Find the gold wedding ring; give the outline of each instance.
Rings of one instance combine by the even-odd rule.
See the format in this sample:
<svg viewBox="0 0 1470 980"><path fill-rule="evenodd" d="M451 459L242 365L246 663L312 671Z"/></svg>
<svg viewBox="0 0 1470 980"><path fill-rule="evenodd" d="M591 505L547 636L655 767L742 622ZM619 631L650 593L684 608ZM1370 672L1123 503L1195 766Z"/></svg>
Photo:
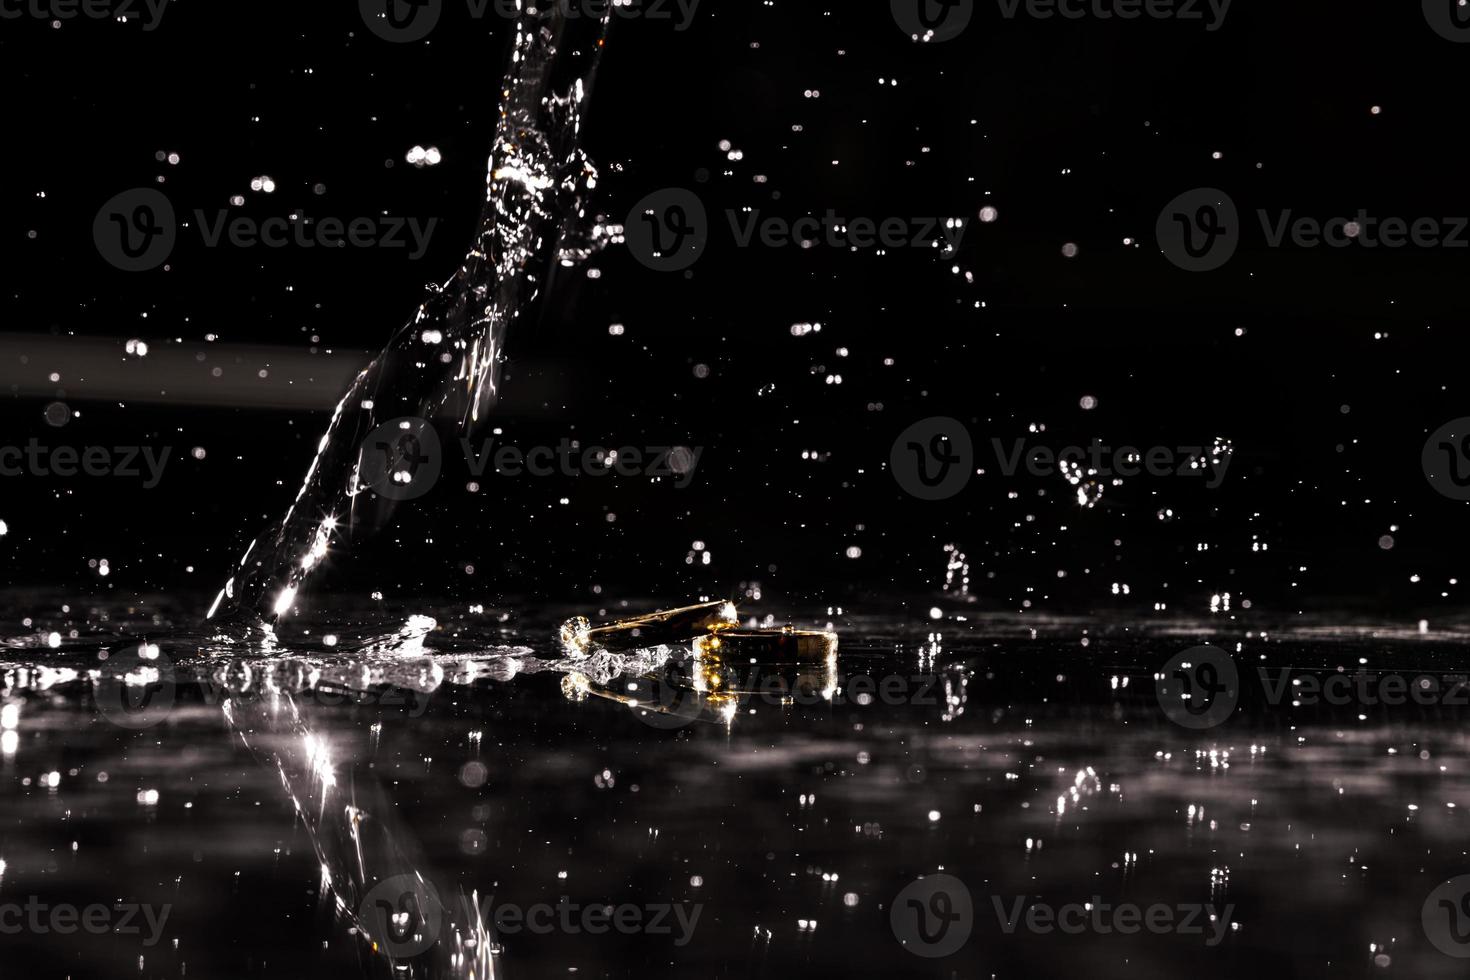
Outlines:
<svg viewBox="0 0 1470 980"><path fill-rule="evenodd" d="M647 614L593 627L586 617L579 616L565 621L560 630L560 639L566 654L584 657L595 649L622 650L693 641L731 629L738 623L735 603L721 600Z"/></svg>

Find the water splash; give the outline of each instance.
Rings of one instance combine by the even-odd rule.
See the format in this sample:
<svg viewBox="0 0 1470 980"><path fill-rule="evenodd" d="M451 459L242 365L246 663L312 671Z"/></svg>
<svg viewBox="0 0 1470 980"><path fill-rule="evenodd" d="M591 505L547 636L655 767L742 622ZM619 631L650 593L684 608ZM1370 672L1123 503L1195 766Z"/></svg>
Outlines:
<svg viewBox="0 0 1470 980"><path fill-rule="evenodd" d="M373 491L364 478L364 457L377 451L363 443L382 423L399 419L454 419L462 430L473 429L497 402L505 336L535 306L561 242L573 242L567 262L586 250L584 198L596 185L598 175L577 146L585 108L607 35L610 13L599 19L569 16L559 4L553 12L523 12L515 25L510 63L501 90L501 111L487 170L487 191L475 241L457 273L441 286L433 287L419 309L354 381L337 406L296 497L282 518L253 541L212 605L207 618L220 627L218 640L269 640L275 623L291 610L305 581L342 538L383 526L396 502Z"/></svg>

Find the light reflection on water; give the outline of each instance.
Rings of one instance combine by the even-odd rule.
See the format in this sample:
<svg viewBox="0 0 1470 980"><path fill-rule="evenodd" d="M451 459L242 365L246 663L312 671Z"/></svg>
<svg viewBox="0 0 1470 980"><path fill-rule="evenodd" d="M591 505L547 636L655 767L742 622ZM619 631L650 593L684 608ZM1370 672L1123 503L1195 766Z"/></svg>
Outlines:
<svg viewBox="0 0 1470 980"><path fill-rule="evenodd" d="M816 616L797 624L838 629L838 662L764 670L792 682L774 697L755 693L672 717L594 693L627 696L670 651L595 664L561 659L553 614L507 620L436 610L437 630L406 618L402 631L333 630L335 645L310 636L253 659L145 617L146 641L121 609L106 639L83 631L52 648L49 627L5 625L0 754L0 902L136 902L172 906L156 947L137 936L7 935L6 961L39 976L387 975L390 960L353 933L364 893L385 877L419 873L434 882L455 921L435 955L404 960L414 975L489 975L484 961L496 942L495 972L518 978L618 970L672 976L848 969L902 976L1066 975L1084 967L1098 976L1366 973L1448 977L1461 966L1425 941L1419 911L1436 883L1470 869L1463 841L1470 788L1463 706L1271 706L1248 701L1222 728L1192 732L1169 723L1151 700L1150 672L1180 649L1206 640L1273 666L1451 672L1466 637L1458 631L1297 628L1260 634L1231 624L1173 622L1162 628L1034 617L910 623L899 617ZM1207 903L1232 912L1219 946L1188 935L1005 934L994 911L1020 895L1049 903ZM699 903L703 911L687 945L666 934L480 934L457 897L502 904ZM907 882L940 869L965 881L977 908L972 939L948 960L926 961L902 950L888 925L888 905ZM98 648L123 661L157 646L134 664L175 669L176 701L151 727L126 728L96 706L107 678ZM673 677L696 687L700 664L677 658Z"/></svg>

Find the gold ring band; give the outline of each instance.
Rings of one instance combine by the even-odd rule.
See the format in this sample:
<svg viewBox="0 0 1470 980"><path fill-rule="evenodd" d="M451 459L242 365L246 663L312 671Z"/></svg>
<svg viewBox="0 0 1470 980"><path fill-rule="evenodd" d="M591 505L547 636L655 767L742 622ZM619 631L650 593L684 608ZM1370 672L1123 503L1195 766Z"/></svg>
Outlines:
<svg viewBox="0 0 1470 980"><path fill-rule="evenodd" d="M773 629L726 629L697 638L695 642L696 651L701 654L711 654L726 658L750 657L765 662L786 662L824 660L837 652L838 638L835 632L819 630L801 630L788 627Z"/></svg>

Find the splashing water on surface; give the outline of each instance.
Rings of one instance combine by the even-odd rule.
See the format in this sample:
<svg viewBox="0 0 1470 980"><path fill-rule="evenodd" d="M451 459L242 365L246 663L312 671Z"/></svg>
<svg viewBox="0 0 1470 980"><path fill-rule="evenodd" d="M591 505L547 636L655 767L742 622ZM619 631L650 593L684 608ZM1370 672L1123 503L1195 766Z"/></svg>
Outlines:
<svg viewBox="0 0 1470 980"><path fill-rule="evenodd" d="M8 895L29 895L62 873L105 896L126 879L143 899L176 906L169 926L184 937L237 921L248 953L307 970L323 955L321 976L421 977L531 976L606 961L621 940L601 935L493 933L494 909L540 901L646 899L707 902L696 942L651 946L649 975L710 976L757 927L774 935L761 976L786 977L859 954L907 975L884 908L921 860L987 870L986 895L1049 894L1109 903L1142 895L1237 904L1229 959L1209 954L1194 973L1203 980L1276 960L1308 933L1332 938L1322 954L1338 961L1416 916L1439 871L1424 854L1460 854L1469 789L1464 705L1269 704L1260 680L1222 728L1193 730L1164 717L1154 683L1164 660L1206 638L1284 682L1286 673L1462 676L1470 625L1259 617L1075 618L962 611L931 618L908 596L918 615L843 617L843 660L832 688L802 681L769 693L742 660L722 718L691 652L662 648L568 657L554 631L569 609L541 609L515 625L434 605L391 630L351 625L332 643L291 641L282 657L169 632L168 616L127 618L127 607L101 607L81 635L35 641L35 624L0 626L0 761L11 771L5 805L20 816L4 841ZM230 975L242 945L189 943L134 952L110 941L91 952L86 975ZM1075 936L1076 950L1041 940L1024 951L1061 975L1079 955L1104 964L1124 961L1114 935ZM1102 977L1166 975L1185 953L1148 945ZM1407 977L1451 977L1455 961L1404 943L1394 955ZM735 853L706 856L711 824L728 811L743 821ZM862 862L808 852L817 833L862 842ZM439 942L420 952L404 941L420 909ZM1359 894L1373 895L1372 917L1354 918ZM814 936L789 919L823 920ZM384 920L383 899L406 920ZM958 975L985 975L977 958ZM772 875L763 854L785 855ZM768 927L776 905L792 912Z"/></svg>
<svg viewBox="0 0 1470 980"><path fill-rule="evenodd" d="M487 178L487 192L475 242L454 277L429 293L417 312L355 381L337 405L297 496L281 519L252 542L207 614L221 641L249 641L260 654L272 652L275 621L290 611L301 588L339 536L380 526L392 512L395 494L373 492L363 473L369 455L380 448L393 454L383 467L396 479L401 457L411 463L419 447L369 445L370 435L390 421L413 435L412 421L452 416L464 430L479 424L496 402L506 333L538 300L555 249L582 217L582 197L596 185L596 173L576 145L586 103L610 20L569 19L558 11L548 16L525 14L517 22ZM277 774L306 828L339 913L367 938L374 954L392 975L452 976L484 980L497 974L492 933L479 914L480 896L439 896L424 890L426 863L414 852L413 835L394 821L394 809L374 780L339 782L330 744L310 729L288 692L283 699L227 699L221 706L234 734ZM414 616L396 635L363 645L362 654L391 656L397 667L379 678L433 691L444 677L440 664L424 658L424 639L436 624L430 617ZM406 953L398 943L406 882L430 945ZM360 688L375 676L369 665L321 670L349 688ZM403 668L420 673L404 679Z"/></svg>
<svg viewBox="0 0 1470 980"><path fill-rule="evenodd" d="M501 89L502 104L487 173L487 192L475 242L454 277L432 289L417 312L355 380L339 402L298 493L283 517L253 541L210 608L208 619L222 628L218 639L260 641L294 605L301 587L335 543L350 533L379 528L391 514L398 494L374 492L364 466L382 465L390 483L411 475L422 456L416 439L434 418L453 417L465 431L483 421L497 400L504 341L512 323L525 318L539 297L558 244L577 235L585 195L596 186L597 174L577 145L586 105L611 18L570 17L559 7L549 13L523 13L515 25L510 64Z"/></svg>

